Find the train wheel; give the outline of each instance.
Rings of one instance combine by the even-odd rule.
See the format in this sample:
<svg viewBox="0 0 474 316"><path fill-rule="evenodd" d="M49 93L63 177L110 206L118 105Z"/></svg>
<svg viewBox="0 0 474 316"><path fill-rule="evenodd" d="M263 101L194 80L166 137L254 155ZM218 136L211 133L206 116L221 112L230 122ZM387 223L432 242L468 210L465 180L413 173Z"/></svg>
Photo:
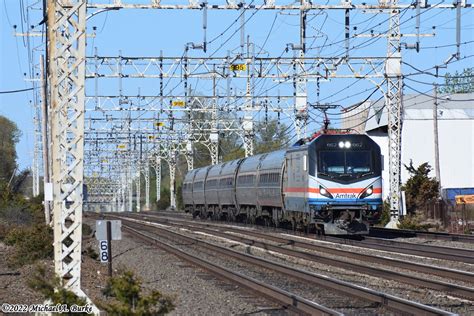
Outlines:
<svg viewBox="0 0 474 316"><path fill-rule="evenodd" d="M324 226L322 225L316 225L316 232L318 236L324 236L325 234L324 230Z"/></svg>
<svg viewBox="0 0 474 316"><path fill-rule="evenodd" d="M274 230L277 226L277 224L273 218L268 219L270 220L270 228L271 226Z"/></svg>
<svg viewBox="0 0 474 316"><path fill-rule="evenodd" d="M264 227L268 228L270 225L270 221L268 217L263 217L263 223Z"/></svg>
<svg viewBox="0 0 474 316"><path fill-rule="evenodd" d="M306 236L307 235L309 234L309 225L303 225L303 230Z"/></svg>
<svg viewBox="0 0 474 316"><path fill-rule="evenodd" d="M251 215L249 218L250 222L251 225L255 225L256 224L256 220L255 216Z"/></svg>
<svg viewBox="0 0 474 316"><path fill-rule="evenodd" d="M291 229L295 234L297 227L297 223L295 219L293 218L290 223L291 225Z"/></svg>

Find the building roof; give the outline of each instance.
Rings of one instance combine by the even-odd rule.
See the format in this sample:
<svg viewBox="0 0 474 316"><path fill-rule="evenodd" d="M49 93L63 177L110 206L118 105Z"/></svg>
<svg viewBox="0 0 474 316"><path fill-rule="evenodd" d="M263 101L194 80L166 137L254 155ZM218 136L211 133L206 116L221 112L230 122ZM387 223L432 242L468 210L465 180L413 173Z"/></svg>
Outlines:
<svg viewBox="0 0 474 316"><path fill-rule="evenodd" d="M474 120L474 93L462 94L438 95L438 120L450 120L463 119ZM404 120L433 120L433 115L434 97L427 94L408 94L403 96L404 116ZM388 125L387 114L387 110L384 106L386 100L381 100L373 103L369 110L365 127L366 132L372 131L377 129L384 128Z"/></svg>

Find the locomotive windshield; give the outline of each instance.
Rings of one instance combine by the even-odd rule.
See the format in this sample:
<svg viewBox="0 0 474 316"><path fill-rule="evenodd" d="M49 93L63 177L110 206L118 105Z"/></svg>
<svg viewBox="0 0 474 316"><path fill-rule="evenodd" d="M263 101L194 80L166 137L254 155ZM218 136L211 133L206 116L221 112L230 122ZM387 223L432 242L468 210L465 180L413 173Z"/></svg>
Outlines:
<svg viewBox="0 0 474 316"><path fill-rule="evenodd" d="M335 176L339 177L343 176L354 177L359 177L373 171L372 155L370 151L321 151L319 159L319 171L330 176Z"/></svg>
<svg viewBox="0 0 474 316"><path fill-rule="evenodd" d="M315 165L317 172L317 176L321 178L329 179L336 182L343 183L348 183L380 175L381 171L380 147L368 137L364 135L324 135L317 138L314 145L315 149L313 158L309 158L318 161ZM310 174L313 174L310 167Z"/></svg>

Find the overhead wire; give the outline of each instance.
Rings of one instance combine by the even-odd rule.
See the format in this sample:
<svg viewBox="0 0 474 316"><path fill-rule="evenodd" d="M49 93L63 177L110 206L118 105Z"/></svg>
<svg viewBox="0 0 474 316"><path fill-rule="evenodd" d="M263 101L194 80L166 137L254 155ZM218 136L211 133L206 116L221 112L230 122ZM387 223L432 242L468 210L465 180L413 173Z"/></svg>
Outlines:
<svg viewBox="0 0 474 316"><path fill-rule="evenodd" d="M37 88L27 88L23 89L9 90L4 91L0 91L0 94L6 94L17 93L29 91L36 89Z"/></svg>
<svg viewBox="0 0 474 316"><path fill-rule="evenodd" d="M7 21L10 26L10 27L14 27L13 26L9 17L8 8L7 10L6 0L3 0L4 10L5 8L5 13L7 20Z"/></svg>
<svg viewBox="0 0 474 316"><path fill-rule="evenodd" d="M239 28L231 34L229 38L216 49L211 55L211 56L217 52L226 43L241 29ZM256 9L251 16L245 20L244 25L258 12L263 5ZM282 83L283 82L280 82L265 91L263 92L265 93ZM169 92L171 93L176 88L180 85L183 80L182 80ZM237 18L234 22L234 23L229 26L223 33L227 32L227 31L231 26L237 22L239 18ZM359 45L362 45L366 43L375 40L372 38ZM407 8L397 13L399 14L404 13L409 9ZM257 81L254 86L254 90L257 85L259 85ZM276 59L279 60L284 53L284 51L279 58ZM292 78L288 78L290 79L282 80L285 82ZM381 22L377 25L380 25L384 22ZM353 48L357 48L357 44L356 46L353 46ZM243 12L238 16L240 17L243 13ZM258 96L262 96L261 92ZM272 68L274 67L276 63L275 62ZM212 40L211 41L215 40L217 37ZM262 81L262 78L260 78L260 81ZM361 81L361 78L357 79ZM234 103L238 101L234 101L233 103ZM309 70L312 68L311 66Z"/></svg>
<svg viewBox="0 0 474 316"><path fill-rule="evenodd" d="M421 95L423 95L432 99L437 99L432 95L430 95L426 93L422 92L417 89L414 88L409 85L405 84L406 87L411 90L416 92ZM474 99L461 99L457 100L455 99L451 99L450 102L470 102L474 101Z"/></svg>
<svg viewBox="0 0 474 316"><path fill-rule="evenodd" d="M244 7L243 9L239 16L223 31L218 35L215 37L206 43L211 44L220 37L222 36L238 22L241 17L244 13L246 9ZM255 0L252 0L249 4L249 6L252 5Z"/></svg>

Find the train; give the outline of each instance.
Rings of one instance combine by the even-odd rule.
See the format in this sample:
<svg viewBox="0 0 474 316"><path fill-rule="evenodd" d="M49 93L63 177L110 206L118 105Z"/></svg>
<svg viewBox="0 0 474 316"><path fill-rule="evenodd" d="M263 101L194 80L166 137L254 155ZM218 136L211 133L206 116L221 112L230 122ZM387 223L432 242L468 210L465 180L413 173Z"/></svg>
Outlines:
<svg viewBox="0 0 474 316"><path fill-rule="evenodd" d="M191 170L185 176L182 188L182 196L185 211L196 217L237 221L306 230L329 235L361 235L368 234L370 226L378 222L382 211L382 175L383 158L379 147L368 135L349 133L317 133L311 137L299 140L289 148L256 155Z"/></svg>

